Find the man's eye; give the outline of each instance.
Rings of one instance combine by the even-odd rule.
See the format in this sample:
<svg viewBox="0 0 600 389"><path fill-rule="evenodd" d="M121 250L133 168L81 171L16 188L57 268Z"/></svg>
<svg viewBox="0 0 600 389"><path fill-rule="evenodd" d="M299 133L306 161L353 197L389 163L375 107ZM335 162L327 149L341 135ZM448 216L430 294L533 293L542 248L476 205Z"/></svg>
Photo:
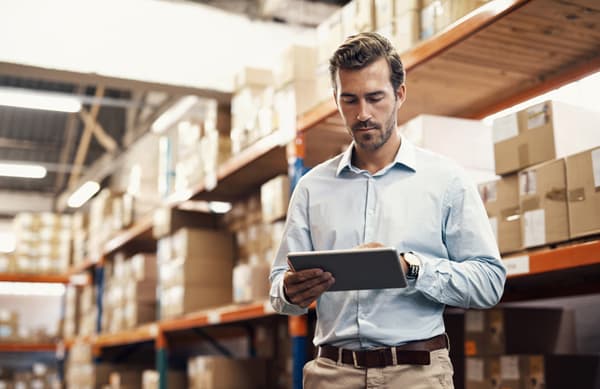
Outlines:
<svg viewBox="0 0 600 389"><path fill-rule="evenodd" d="M381 101L384 98L381 96L372 96L368 98L368 101L373 103Z"/></svg>
<svg viewBox="0 0 600 389"><path fill-rule="evenodd" d="M342 98L342 101L347 104L352 104L356 102L356 99L355 98L345 97L347 98Z"/></svg>

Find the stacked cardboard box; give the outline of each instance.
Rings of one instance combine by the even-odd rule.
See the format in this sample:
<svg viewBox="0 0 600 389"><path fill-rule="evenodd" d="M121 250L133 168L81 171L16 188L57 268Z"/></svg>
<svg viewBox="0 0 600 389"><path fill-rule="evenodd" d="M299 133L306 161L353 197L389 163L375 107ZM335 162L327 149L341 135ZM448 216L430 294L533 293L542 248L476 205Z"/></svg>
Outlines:
<svg viewBox="0 0 600 389"><path fill-rule="evenodd" d="M170 237L160 239L158 248L159 278L160 318L170 318L194 311L232 302L232 274L234 255L232 235L226 232L198 229L182 228Z"/></svg>
<svg viewBox="0 0 600 389"><path fill-rule="evenodd" d="M19 388L52 389L61 387L58 378L56 370L45 364L41 363L34 363L30 370L12 371L0 371L0 388L6 389Z"/></svg>
<svg viewBox="0 0 600 389"><path fill-rule="evenodd" d="M81 288L81 292L79 296L79 312L78 335L83 336L89 336L96 333L97 325L97 315L96 292L94 285L86 285Z"/></svg>
<svg viewBox="0 0 600 389"><path fill-rule="evenodd" d="M167 388L187 388L187 377L185 373L180 371L168 370L167 373ZM142 374L142 384L141 389L159 389L159 373L154 370L145 370Z"/></svg>
<svg viewBox="0 0 600 389"><path fill-rule="evenodd" d="M290 182L287 175L280 175L268 181L261 186L261 195L260 193L261 204L262 220L266 223L271 223L286 217L290 194Z"/></svg>
<svg viewBox="0 0 600 389"><path fill-rule="evenodd" d="M88 257L87 251L88 227L88 215L82 212L73 213L72 226L72 265L75 266L79 265L84 262Z"/></svg>
<svg viewBox="0 0 600 389"><path fill-rule="evenodd" d="M438 33L454 22L485 3L489 0L424 0L421 12L421 39L426 39Z"/></svg>
<svg viewBox="0 0 600 389"><path fill-rule="evenodd" d="M103 252L103 245L118 231L132 222L132 204L128 201L123 200L123 196L116 193L108 189L103 189L98 195L91 200L90 205L89 222L87 246L87 253L91 259L97 259L101 257Z"/></svg>
<svg viewBox="0 0 600 389"><path fill-rule="evenodd" d="M51 213L20 213L15 217L13 225L16 241L16 245L14 253L15 270L20 273L66 273L70 263L70 253L72 235L71 228L72 219L70 215L63 215Z"/></svg>
<svg viewBox="0 0 600 389"><path fill-rule="evenodd" d="M206 228L211 229L216 227L217 225L214 215L210 214L183 210L170 207L159 207L154 211L153 218L153 227L152 232L154 238L159 239L173 234L181 228Z"/></svg>
<svg viewBox="0 0 600 389"><path fill-rule="evenodd" d="M245 67L235 77L235 92L231 101L231 150L233 155L238 153L262 137L271 133L278 126L274 110L275 82L273 72L268 69Z"/></svg>
<svg viewBox="0 0 600 389"><path fill-rule="evenodd" d="M156 318L157 274L157 263L156 256L151 254L138 254L126 260L122 254L117 254L113 261L112 274L105 274L105 284L103 304L102 332L115 332L136 327L144 323L153 322Z"/></svg>
<svg viewBox="0 0 600 389"><path fill-rule="evenodd" d="M503 372L506 376L506 369L502 369L502 359L507 356L539 354L550 355L561 353L566 354L576 352L574 317L573 312L552 308L497 308L492 310L482 311L470 310L465 313L465 326L466 384L466 389L496 387L504 383ZM528 328L535 328L535 331L527 331ZM512 373L507 376L512 377Z"/></svg>
<svg viewBox="0 0 600 389"><path fill-rule="evenodd" d="M568 208L570 237L573 238L594 234L600 232L600 146L590 150L573 155L566 158L566 175L568 195Z"/></svg>
<svg viewBox="0 0 600 389"><path fill-rule="evenodd" d="M514 174L502 178L502 179L479 184L479 191L484 204L501 253L508 253L520 250L522 248L521 237L521 230L518 177Z"/></svg>
<svg viewBox="0 0 600 389"><path fill-rule="evenodd" d="M188 376L190 389L223 389L227 388L246 389L254 389L265 388L267 378L266 361L262 359L231 359L223 357L205 356L188 359Z"/></svg>
<svg viewBox="0 0 600 389"><path fill-rule="evenodd" d="M569 192L569 179L564 160L560 159L573 153L580 152L591 145L600 145L600 132L596 129L600 121L600 114L588 111L562 103L553 101L546 101L498 119L493 123L494 150L496 173L503 176L500 182L492 183L480 187L480 191L487 196L486 206L493 226L497 227L499 245L502 253L506 253L521 249L559 242L581 234L568 232L572 223L575 231L577 220L568 216L569 206L582 201L580 179L570 179L575 191ZM588 154L584 175L588 182L593 181L593 164L589 160ZM516 175L518 175L518 204L514 203ZM520 230L520 242L516 240L516 229ZM583 177L573 169L568 170L575 176ZM494 192L498 193L497 204L494 199ZM580 156L569 161L582 160ZM595 210L592 205L586 212ZM596 220L592 216L589 220Z"/></svg>
<svg viewBox="0 0 600 389"><path fill-rule="evenodd" d="M70 348L65 367L65 380L68 388L95 388L95 383L94 368L92 352L92 348L90 344L76 340Z"/></svg>
<svg viewBox="0 0 600 389"><path fill-rule="evenodd" d="M12 273L16 272L16 265L13 253L0 253L0 273Z"/></svg>

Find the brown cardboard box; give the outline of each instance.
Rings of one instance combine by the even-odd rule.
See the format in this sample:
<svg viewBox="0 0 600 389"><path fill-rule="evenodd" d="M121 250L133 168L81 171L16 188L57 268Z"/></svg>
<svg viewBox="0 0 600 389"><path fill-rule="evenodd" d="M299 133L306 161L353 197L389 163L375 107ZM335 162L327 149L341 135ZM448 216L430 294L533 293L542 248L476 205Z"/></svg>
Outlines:
<svg viewBox="0 0 600 389"><path fill-rule="evenodd" d="M391 0L374 0L374 28L377 30L388 25L392 22L394 14L394 6L397 1Z"/></svg>
<svg viewBox="0 0 600 389"><path fill-rule="evenodd" d="M497 174L504 175L543 162L567 156L600 145L600 133L599 129L600 113L589 111L563 103L551 101L546 102L532 106L517 113L498 119L494 122L495 160Z"/></svg>
<svg viewBox="0 0 600 389"><path fill-rule="evenodd" d="M233 257L227 258L206 258L178 258L163 264L162 262L160 272L161 272L160 287L162 288L171 286L184 284L208 286L220 286L231 287L232 283Z"/></svg>
<svg viewBox="0 0 600 389"><path fill-rule="evenodd" d="M482 389L499 388L500 380L500 361L499 357L467 357L465 364L466 368L465 373L465 389Z"/></svg>
<svg viewBox="0 0 600 389"><path fill-rule="evenodd" d="M519 172L519 200L521 212L521 221L522 241L524 247L532 247L569 240L569 236L565 164L564 159L559 159L531 167Z"/></svg>
<svg viewBox="0 0 600 389"><path fill-rule="evenodd" d="M479 191L498 243L499 249L501 253L507 253L516 251L522 249L521 236L521 228L519 200L518 176L514 174L503 177L499 180L481 184L479 186Z"/></svg>
<svg viewBox="0 0 600 389"><path fill-rule="evenodd" d="M270 285L269 280L270 266L265 263L259 263L257 264L238 264L233 270L233 301L237 303L247 302L256 300L267 299L269 295Z"/></svg>
<svg viewBox="0 0 600 389"><path fill-rule="evenodd" d="M223 259L233 259L234 251L234 244L233 235L225 232L200 229L181 228L172 237L171 241L173 258L199 258L216 260Z"/></svg>
<svg viewBox="0 0 600 389"><path fill-rule="evenodd" d="M318 26L317 29L318 54L319 64L325 64L345 37L342 24L342 10L335 12Z"/></svg>
<svg viewBox="0 0 600 389"><path fill-rule="evenodd" d="M232 302L232 287L206 287L194 285L180 285L167 288L161 290L160 307L160 315L161 319L176 317L188 313L204 309L216 307L222 305L228 304Z"/></svg>
<svg viewBox="0 0 600 389"><path fill-rule="evenodd" d="M261 186L261 198L262 220L267 223L270 223L286 217L290 193L290 183L287 175L280 175L268 181Z"/></svg>
<svg viewBox="0 0 600 389"><path fill-rule="evenodd" d="M600 232L600 147L565 158L566 160L566 169L568 197L569 230L571 238L588 235Z"/></svg>
<svg viewBox="0 0 600 389"><path fill-rule="evenodd" d="M231 359L223 357L202 356L190 359L188 362L188 367L189 389L228 389L232 388L241 389L257 389L266 387L266 379L267 375L266 366L266 361L262 359Z"/></svg>
<svg viewBox="0 0 600 389"><path fill-rule="evenodd" d="M470 310L465 313L465 356L478 356L526 353L563 353L576 352L574 317L573 311L550 308L497 308L484 311ZM531 328L535 328L535 331L527 331Z"/></svg>
<svg viewBox="0 0 600 389"><path fill-rule="evenodd" d="M180 210L176 208L166 207L162 207L155 210L153 217L153 236L158 239L172 234L180 228L206 228L210 229L216 227L216 219L214 215L206 213Z"/></svg>
<svg viewBox="0 0 600 389"><path fill-rule="evenodd" d="M276 83L278 87L289 83L293 81L300 81L313 80L316 78L316 74L318 63L318 51L316 47L293 45L284 50L281 56L281 63L276 76Z"/></svg>
<svg viewBox="0 0 600 389"><path fill-rule="evenodd" d="M157 256L155 254L143 253L139 253L130 258L131 275L134 280L139 281L149 281L149 282L157 280L158 278Z"/></svg>
<svg viewBox="0 0 600 389"><path fill-rule="evenodd" d="M600 387L600 357L596 355L512 355L500 357L501 389L555 389L570 388L593 389Z"/></svg>
<svg viewBox="0 0 600 389"><path fill-rule="evenodd" d="M10 342L18 340L19 336L18 332L19 330L19 317L17 312L4 309L0 310L0 342Z"/></svg>
<svg viewBox="0 0 600 389"><path fill-rule="evenodd" d="M183 372L172 370L168 370L167 375L167 388L172 388L177 389L182 388L187 388L187 378L185 373ZM145 370L142 374L142 389L159 389L159 375L157 371L153 370Z"/></svg>
<svg viewBox="0 0 600 389"><path fill-rule="evenodd" d="M273 72L269 69L258 68L248 67L243 67L234 77L234 88L236 91L241 89L247 86L256 86L260 87L273 85L274 81Z"/></svg>

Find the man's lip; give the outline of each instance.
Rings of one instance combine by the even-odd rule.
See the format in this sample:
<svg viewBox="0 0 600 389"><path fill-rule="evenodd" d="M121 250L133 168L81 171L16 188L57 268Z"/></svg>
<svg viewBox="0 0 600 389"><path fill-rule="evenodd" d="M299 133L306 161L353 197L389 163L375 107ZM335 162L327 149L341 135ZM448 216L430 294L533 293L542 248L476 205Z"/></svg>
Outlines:
<svg viewBox="0 0 600 389"><path fill-rule="evenodd" d="M359 128L355 130L357 131L368 131L376 129L373 127L369 128Z"/></svg>

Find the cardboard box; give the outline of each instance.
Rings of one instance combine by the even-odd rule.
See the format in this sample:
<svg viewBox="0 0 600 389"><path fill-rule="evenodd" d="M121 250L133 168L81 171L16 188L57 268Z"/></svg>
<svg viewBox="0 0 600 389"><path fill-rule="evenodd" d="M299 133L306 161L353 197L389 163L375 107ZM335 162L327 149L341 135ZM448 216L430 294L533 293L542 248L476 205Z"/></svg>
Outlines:
<svg viewBox="0 0 600 389"><path fill-rule="evenodd" d="M522 249L521 232L521 214L519 204L519 195L518 176L513 174L500 178L502 179L484 183L479 185L479 189L480 195L484 204L501 253L510 253Z"/></svg>
<svg viewBox="0 0 600 389"><path fill-rule="evenodd" d="M233 265L233 256L226 258L219 259L183 258L178 258L160 265L160 287L162 288L174 285L190 284L191 285L216 286L231 287L231 280Z"/></svg>
<svg viewBox="0 0 600 389"><path fill-rule="evenodd" d="M316 73L318 65L318 49L314 47L296 45L292 45L282 52L280 65L276 74L276 86L281 86L289 83L295 81L314 80L316 77Z"/></svg>
<svg viewBox="0 0 600 389"><path fill-rule="evenodd" d="M568 387L587 389L598 388L600 384L600 357L596 355L512 355L500 357L501 389L542 388L553 389L570 388Z"/></svg>
<svg viewBox="0 0 600 389"><path fill-rule="evenodd" d="M188 367L189 389L227 389L231 388L242 389L257 389L266 387L266 379L267 375L266 366L266 361L262 359L231 359L223 357L213 357L203 356L190 359L188 362Z"/></svg>
<svg viewBox="0 0 600 389"><path fill-rule="evenodd" d="M233 301L237 303L249 302L259 300L263 300L268 299L270 287L269 277L270 271L270 266L265 263L261 263L257 264L238 264L233 270Z"/></svg>
<svg viewBox="0 0 600 389"><path fill-rule="evenodd" d="M568 156L600 145L600 113L571 106L562 102L546 101L505 117L500 118L494 121L494 149L496 169L496 174L503 175L537 164L547 161Z"/></svg>
<svg viewBox="0 0 600 389"><path fill-rule="evenodd" d="M393 17L394 17L395 3L399 2L401 1L387 0L374 0L374 25L375 31L392 23Z"/></svg>
<svg viewBox="0 0 600 389"><path fill-rule="evenodd" d="M531 167L519 172L519 198L521 213L521 226L523 246L528 248L568 240L569 236L566 181L565 172L565 163L563 158Z"/></svg>
<svg viewBox="0 0 600 389"><path fill-rule="evenodd" d="M185 373L183 372L172 370L167 370L167 388L172 388L176 389L181 388L187 388L187 378ZM153 370L145 370L142 374L142 389L159 389L159 375L157 371Z"/></svg>
<svg viewBox="0 0 600 389"><path fill-rule="evenodd" d="M596 148L566 158L566 176L568 195L569 234L571 238L579 237L594 234L600 232L600 148Z"/></svg>
<svg viewBox="0 0 600 389"><path fill-rule="evenodd" d="M198 258L216 260L232 260L234 253L233 249L234 247L233 235L226 232L201 229L180 228L171 238L172 258Z"/></svg>
<svg viewBox="0 0 600 389"><path fill-rule="evenodd" d="M401 135L417 146L430 150L447 157L455 161L466 168L494 171L493 148L491 128L485 125L483 121L432 115L421 115L403 125L400 129Z"/></svg>
<svg viewBox="0 0 600 389"><path fill-rule="evenodd" d="M550 353L571 353L576 352L574 317L573 311L551 308L497 308L485 311L475 310L468 310L465 314L465 356L497 356L505 354ZM535 327L535 331L527 330Z"/></svg>
<svg viewBox="0 0 600 389"><path fill-rule="evenodd" d="M317 27L318 54L319 64L326 64L337 48L342 43L346 36L342 24L342 13L345 7L343 9L334 13Z"/></svg>
<svg viewBox="0 0 600 389"><path fill-rule="evenodd" d="M208 287L190 284L169 287L161 290L160 307L160 315L161 319L176 317L188 313L204 309L218 307L232 302L232 291L231 284L227 287Z"/></svg>
<svg viewBox="0 0 600 389"><path fill-rule="evenodd" d="M268 181L261 186L261 200L262 220L267 223L273 222L286 217L289 202L290 192L290 182L287 175L280 175Z"/></svg>
<svg viewBox="0 0 600 389"><path fill-rule="evenodd" d="M176 208L166 207L161 207L156 209L153 216L153 236L158 239L172 234L180 228L208 228L206 229L216 228L216 220L213 214L180 210Z"/></svg>
<svg viewBox="0 0 600 389"><path fill-rule="evenodd" d="M500 361L499 357L467 357L465 364L465 389L482 389L499 388L500 380Z"/></svg>
<svg viewBox="0 0 600 389"><path fill-rule="evenodd" d="M247 86L255 86L259 87L270 86L274 84L274 77L273 72L269 69L258 68L250 67L243 67L234 77L234 90L239 90Z"/></svg>
<svg viewBox="0 0 600 389"><path fill-rule="evenodd" d="M402 53L410 49L418 43L420 38L421 24L421 19L419 10L415 9L411 9L394 17L393 26L394 24L393 41L394 45L399 53Z"/></svg>

